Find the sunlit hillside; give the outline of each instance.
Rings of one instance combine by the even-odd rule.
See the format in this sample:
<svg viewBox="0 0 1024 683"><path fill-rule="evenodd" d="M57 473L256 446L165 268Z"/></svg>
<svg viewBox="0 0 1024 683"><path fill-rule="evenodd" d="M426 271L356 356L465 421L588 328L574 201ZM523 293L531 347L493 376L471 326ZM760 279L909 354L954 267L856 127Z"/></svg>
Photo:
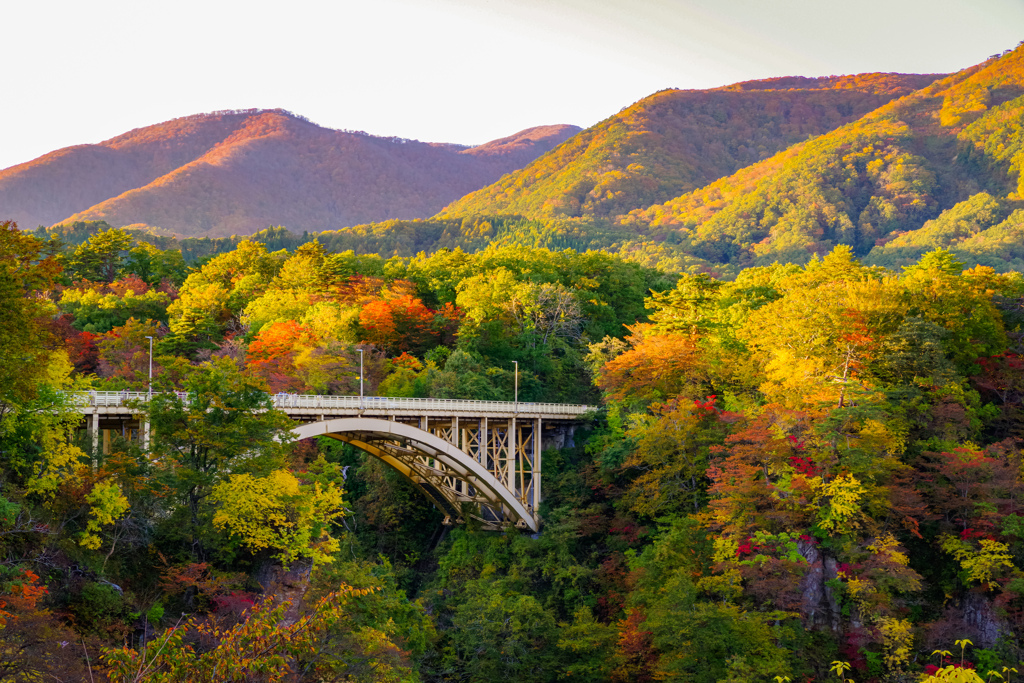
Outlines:
<svg viewBox="0 0 1024 683"><path fill-rule="evenodd" d="M55 223L75 213L130 189L140 187L171 171L200 157L244 125L249 113L222 112L186 117L135 130L95 145L81 145L60 149L33 160L0 171L0 214L26 228Z"/></svg>
<svg viewBox="0 0 1024 683"><path fill-rule="evenodd" d="M745 265L778 261L804 262L814 253L826 253L839 243L852 246L856 253L882 265L899 265L915 261L925 252L937 246L975 250L974 262L984 247L1019 251L1022 217L1012 212L1020 206L1018 171L1024 158L1021 130L1024 105L1024 47L942 79L834 131L790 148L767 160L663 203L632 212L623 223L710 262ZM995 261L1004 262L1003 256L993 254Z"/></svg>
<svg viewBox="0 0 1024 683"><path fill-rule="evenodd" d="M434 144L323 128L282 110L253 110L192 116L133 131L103 143L67 148L0 172L0 214L28 228L70 220L104 220L115 225L141 224L162 228L184 236L250 234L269 225L283 223L301 231L322 230L371 221L429 216L451 201L527 163L580 130L567 125L537 127L475 148L451 144Z"/></svg>
<svg viewBox="0 0 1024 683"><path fill-rule="evenodd" d="M446 207L440 217L480 214L518 214L533 218L571 217L612 218L697 188L772 155L790 145L841 126L894 99L935 81L936 75L864 74L816 79L791 77L741 83L714 90L668 90L652 95L587 130L525 168Z"/></svg>

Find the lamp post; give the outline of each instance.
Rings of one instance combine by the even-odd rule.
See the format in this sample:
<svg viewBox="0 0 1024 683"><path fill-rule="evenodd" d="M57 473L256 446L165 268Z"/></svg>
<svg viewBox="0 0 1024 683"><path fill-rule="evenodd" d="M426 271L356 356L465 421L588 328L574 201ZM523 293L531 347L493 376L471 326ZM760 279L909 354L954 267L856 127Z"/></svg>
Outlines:
<svg viewBox="0 0 1024 683"><path fill-rule="evenodd" d="M363 409L364 385L364 349L358 349L360 356L360 409Z"/></svg>
<svg viewBox="0 0 1024 683"><path fill-rule="evenodd" d="M153 343L154 339L153 336L145 336L150 341L149 356L149 370L148 393L147 401L151 405L152 397L152 379ZM150 437L149 428L149 420L147 416L142 431L143 448L148 450L149 446Z"/></svg>
<svg viewBox="0 0 1024 683"><path fill-rule="evenodd" d="M150 400L152 396L152 375L153 353L153 344L154 338L151 336L146 336L146 338L150 340L149 351L149 374L148 391Z"/></svg>
<svg viewBox="0 0 1024 683"><path fill-rule="evenodd" d="M512 361L515 367L514 394L514 412L518 412L518 361Z"/></svg>

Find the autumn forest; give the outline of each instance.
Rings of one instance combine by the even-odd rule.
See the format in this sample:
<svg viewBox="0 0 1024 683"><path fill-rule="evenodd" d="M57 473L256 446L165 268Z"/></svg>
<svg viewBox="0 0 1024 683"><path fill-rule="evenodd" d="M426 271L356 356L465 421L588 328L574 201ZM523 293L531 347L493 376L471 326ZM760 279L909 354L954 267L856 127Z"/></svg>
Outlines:
<svg viewBox="0 0 1024 683"><path fill-rule="evenodd" d="M878 74L755 81L713 90L657 92L591 128L544 127L480 147L451 149L320 130L286 112L233 112L182 119L0 172L0 681L254 681L698 683L1012 680L1024 665L1024 46L955 74ZM323 437L295 441L292 420L271 403L272 394L358 395L361 368L366 396L590 404L573 438L545 450L540 532L452 524L397 470L351 445ZM93 441L75 404L75 392L148 392L130 408L153 428L151 439L128 431ZM342 170L310 182L311 165L343 160L345 145L362 148L359 173L376 172L377 185L346 186ZM79 161L86 153L143 174L98 176ZM442 174L393 176L389 164L401 155ZM290 180L273 195L255 184L288 167ZM373 202L407 188L393 215ZM251 230L285 194L281 217ZM355 196L349 212L318 209Z"/></svg>

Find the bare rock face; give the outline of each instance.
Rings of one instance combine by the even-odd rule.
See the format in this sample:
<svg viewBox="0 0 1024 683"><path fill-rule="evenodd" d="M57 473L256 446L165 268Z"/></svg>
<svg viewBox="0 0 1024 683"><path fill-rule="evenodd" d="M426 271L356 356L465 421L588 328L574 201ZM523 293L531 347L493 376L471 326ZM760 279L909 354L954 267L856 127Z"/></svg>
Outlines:
<svg viewBox="0 0 1024 683"><path fill-rule="evenodd" d="M291 604L283 618L283 625L291 625L298 620L303 600L309 586L309 580L313 562L306 560L296 562L290 567L286 568L278 564L265 564L256 574L255 578L262 588L267 597L272 597L276 605L287 600Z"/></svg>
<svg viewBox="0 0 1024 683"><path fill-rule="evenodd" d="M821 551L813 541L799 541L798 550L807 561L808 567L800 583L801 598L800 611L804 626L808 630L828 630L838 634L842 629L848 642L868 642L870 628L863 623L863 619L856 606L850 606L848 619L844 627L838 597L828 582L838 577L837 563L835 558ZM1001 633L1010 629L998 616L990 598L982 592L969 592L959 603L947 605L941 619L927 626L925 648L948 648L955 639L968 638L977 647L989 649L994 647Z"/></svg>
<svg viewBox="0 0 1024 683"><path fill-rule="evenodd" d="M575 447L575 433L576 429L575 425L567 425L563 426L558 426L550 430L544 436L543 448L571 448Z"/></svg>
<svg viewBox="0 0 1024 683"><path fill-rule="evenodd" d="M823 555L814 541L799 541L798 550L808 563L809 567L801 581L801 613L806 629L829 629L834 632L838 632L840 628L840 612L837 598L832 589L826 582L837 577L837 564L834 557Z"/></svg>
<svg viewBox="0 0 1024 683"><path fill-rule="evenodd" d="M982 592L970 591L961 600L947 604L940 619L926 626L923 642L925 648L932 649L953 650L951 646L957 639L969 639L976 648L992 649L1002 633L1013 631L1011 627L999 618L992 601L989 596Z"/></svg>
<svg viewBox="0 0 1024 683"><path fill-rule="evenodd" d="M994 646L999 636L1001 624L994 612L991 600L981 593L969 592L963 599L961 609L963 623L967 630L975 635L971 640L976 646L988 649Z"/></svg>
<svg viewBox="0 0 1024 683"><path fill-rule="evenodd" d="M801 605L800 610L806 628L822 627L823 612L827 609L825 601L824 568L821 555L814 543L799 541L798 548L802 556L807 560L809 567L801 581Z"/></svg>

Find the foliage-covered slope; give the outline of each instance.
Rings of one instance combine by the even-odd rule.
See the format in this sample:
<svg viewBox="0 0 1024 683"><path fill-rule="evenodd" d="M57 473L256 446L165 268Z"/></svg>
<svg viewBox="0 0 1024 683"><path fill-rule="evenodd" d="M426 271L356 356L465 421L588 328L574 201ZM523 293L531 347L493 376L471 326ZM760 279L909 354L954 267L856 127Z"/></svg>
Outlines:
<svg viewBox="0 0 1024 683"><path fill-rule="evenodd" d="M0 664L3 680L180 681L199 683L239 680L490 683L496 680L625 682L822 681L846 670L859 681L941 681L936 668L957 663L987 674L1024 667L1024 455L1021 438L1024 415L1024 277L964 268L949 253L935 250L898 274L859 263L844 245L811 262L746 269L730 282L699 274L670 278L606 254L491 247L473 255L455 249L406 259L331 252L315 241L285 252L248 239L190 269L177 251L137 243L128 231L107 228L72 248L41 241L5 222L0 234L0 333L6 333L0 387ZM542 534L483 532L471 523L449 527L412 484L382 461L328 437L291 444L289 417L273 409L269 393L353 394L364 385L368 396L604 403L568 448L545 442ZM155 393L123 420L103 420L95 443L63 390L148 390L151 370ZM1006 212L998 201L982 196L928 227L932 240L961 234ZM147 440L133 426L140 413L151 426ZM992 681L964 667L956 680ZM525 231L529 223L509 220L496 230ZM264 233L268 241L288 239L281 229Z"/></svg>
<svg viewBox="0 0 1024 683"><path fill-rule="evenodd" d="M103 220L116 225L144 224L184 235L250 234L271 224L285 223L298 230L321 230L370 221L428 216L452 200L524 165L580 130L573 126L543 126L474 148L447 144L432 144L322 128L285 111L253 111L199 115L133 131L100 144L69 148L0 172L0 214L29 227L64 220Z"/></svg>
<svg viewBox="0 0 1024 683"><path fill-rule="evenodd" d="M167 173L200 157L241 127L251 112L219 112L181 118L136 130L95 145L81 145L60 149L33 160L0 171L0 214L25 228L52 224L68 216L130 189L142 186Z"/></svg>
<svg viewBox="0 0 1024 683"><path fill-rule="evenodd" d="M741 265L777 261L805 262L814 253L825 253L837 244L848 244L861 256L879 247L869 260L895 264L893 254L920 241L920 247L901 254L909 262L936 245L949 246L1001 221L1019 201L1018 172L1022 158L1021 115L1024 109L1024 47L938 81L819 138L803 142L767 160L670 201L633 212L627 221L640 231L679 246L680 250L711 261ZM956 215L940 216L945 209L964 214L967 208L957 205L984 191L1000 201L1000 211L989 211L975 229L962 228L960 237L941 240L899 235L921 228L932 218L955 223ZM941 231L938 224L929 224L925 233ZM979 195L973 203L985 204Z"/></svg>
<svg viewBox="0 0 1024 683"><path fill-rule="evenodd" d="M447 217L477 214L518 214L533 218L565 216L610 217L669 199L763 159L792 144L847 123L893 99L931 83L935 75L869 74L826 78L782 78L742 83L714 90L698 91L667 90L650 96L593 127L515 173L448 206L440 216Z"/></svg>

